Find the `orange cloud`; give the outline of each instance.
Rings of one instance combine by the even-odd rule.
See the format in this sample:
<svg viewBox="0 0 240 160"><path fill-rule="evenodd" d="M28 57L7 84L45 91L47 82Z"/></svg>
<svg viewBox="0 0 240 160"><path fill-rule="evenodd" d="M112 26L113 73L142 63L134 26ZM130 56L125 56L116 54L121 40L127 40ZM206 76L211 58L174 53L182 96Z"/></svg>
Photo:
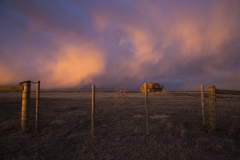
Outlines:
<svg viewBox="0 0 240 160"><path fill-rule="evenodd" d="M4 64L3 66L3 62L0 62L0 71L1 83L4 84L11 84L16 77L15 76L16 74L12 72L12 71L8 66L7 68Z"/></svg>
<svg viewBox="0 0 240 160"><path fill-rule="evenodd" d="M50 76L44 78L45 83L50 87L70 87L80 85L78 84L83 85L87 83L91 83L92 80L91 77L102 73L104 69L105 65L105 61L103 55L99 50L94 47L94 45L88 44L84 44L79 46L79 47L75 45L70 45L64 46L62 47L60 52L56 58L56 60L48 64L46 64L46 66L41 73L44 77L44 72L46 72L50 73Z"/></svg>
<svg viewBox="0 0 240 160"><path fill-rule="evenodd" d="M32 49L31 47L25 46L21 48L18 53L21 53L21 56L12 56L10 55L16 51L9 49L5 49L1 51L6 55L6 61L0 60L0 70L1 84L17 84L22 81L26 80L30 80L35 81L40 80L42 88L52 88L82 86L88 84L92 82L92 77L101 74L105 69L105 56L98 46L93 43L89 42L68 42L68 40L72 38L76 40L75 37L69 36L63 37L67 40L62 40L62 38L52 35L51 39L55 44L55 48L41 48L41 50ZM33 54L31 53L36 52ZM42 53L47 52L44 54Z"/></svg>

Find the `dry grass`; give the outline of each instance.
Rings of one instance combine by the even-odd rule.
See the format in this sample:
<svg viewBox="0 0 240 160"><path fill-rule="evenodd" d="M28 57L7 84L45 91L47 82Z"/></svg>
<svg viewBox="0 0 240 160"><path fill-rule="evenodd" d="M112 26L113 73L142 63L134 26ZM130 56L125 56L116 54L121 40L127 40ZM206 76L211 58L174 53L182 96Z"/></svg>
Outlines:
<svg viewBox="0 0 240 160"><path fill-rule="evenodd" d="M133 118L138 119L142 119L145 118L141 115L134 115Z"/></svg>
<svg viewBox="0 0 240 160"><path fill-rule="evenodd" d="M167 115L152 115L154 116L149 116L150 119L155 120L166 120L170 117Z"/></svg>
<svg viewBox="0 0 240 160"><path fill-rule="evenodd" d="M32 97L30 111L31 115L30 120L30 132L21 132L20 127L20 118L21 96L9 93L7 97L1 94L0 109L0 151L1 159L239 159L240 133L240 111L239 107L240 101L240 97L235 96L232 98L218 97L216 110L218 131L209 133L209 109L207 105L207 99L205 103L206 126L202 126L201 104L200 97L195 94L171 94L167 95L155 94L149 94L150 135L146 136L145 122L144 95L136 93L125 93L124 103L119 104L115 99L116 93L96 93L96 108L95 131L93 138L90 133L91 129L91 93L42 93L40 105L39 125L38 132L34 131L35 107L35 101Z"/></svg>
<svg viewBox="0 0 240 160"><path fill-rule="evenodd" d="M116 89L114 100L117 102L115 103L120 103L120 104L124 102L125 102L126 90L127 92L126 88L121 87L118 89Z"/></svg>

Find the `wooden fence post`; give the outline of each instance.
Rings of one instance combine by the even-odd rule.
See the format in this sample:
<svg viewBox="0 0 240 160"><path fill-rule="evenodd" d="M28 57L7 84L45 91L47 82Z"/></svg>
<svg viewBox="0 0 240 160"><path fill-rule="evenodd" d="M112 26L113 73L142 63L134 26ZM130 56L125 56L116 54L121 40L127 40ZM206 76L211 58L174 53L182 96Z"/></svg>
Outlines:
<svg viewBox="0 0 240 160"><path fill-rule="evenodd" d="M22 104L21 119L21 129L24 131L28 129L29 114L30 98L31 83L30 81L26 81L21 85L23 85L22 100Z"/></svg>
<svg viewBox="0 0 240 160"><path fill-rule="evenodd" d="M148 88L147 83L144 83L145 91L145 103L146 117L146 134L149 135L149 115L148 100Z"/></svg>
<svg viewBox="0 0 240 160"><path fill-rule="evenodd" d="M39 115L39 107L40 93L40 81L37 81L36 84L36 109L35 124L35 131L39 130L38 129L38 125Z"/></svg>
<svg viewBox="0 0 240 160"><path fill-rule="evenodd" d="M95 115L95 85L92 85L92 106L91 121L91 136L94 136L94 129Z"/></svg>
<svg viewBox="0 0 240 160"><path fill-rule="evenodd" d="M204 85L200 85L201 93L201 97L202 111L202 124L205 125L205 103L204 90Z"/></svg>
<svg viewBox="0 0 240 160"><path fill-rule="evenodd" d="M210 131L213 131L217 129L216 120L216 91L215 93L216 88L215 85L212 85L208 87L209 101L209 113L210 127L211 127Z"/></svg>

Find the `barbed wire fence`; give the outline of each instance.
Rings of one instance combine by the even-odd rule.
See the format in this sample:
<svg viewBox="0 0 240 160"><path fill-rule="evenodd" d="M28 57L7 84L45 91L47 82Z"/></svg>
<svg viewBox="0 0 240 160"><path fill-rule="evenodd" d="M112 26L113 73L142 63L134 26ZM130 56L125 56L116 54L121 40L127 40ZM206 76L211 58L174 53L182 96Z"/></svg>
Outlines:
<svg viewBox="0 0 240 160"><path fill-rule="evenodd" d="M226 115L232 113L231 109L236 109L236 106L227 104L227 101L236 100L240 99L238 91L221 90L215 88L215 94L214 96L215 100L211 102L210 91L203 91L193 92L179 91L175 92L167 91L153 93L149 93L148 97L149 117L149 124L150 132L157 132L157 130L162 130L158 126L159 121L165 121L166 123L164 130L171 130L175 124L179 123L178 118L181 117L183 122L190 122L199 121L198 119L202 119L202 125L205 126L205 130L217 131L219 128L217 124L218 120L227 127L229 125L228 134L231 135L239 135L239 119L239 109L229 118L229 122L226 121ZM140 94L140 90L136 89L127 89L126 87L112 88L100 88L96 87L96 99L106 96L106 100L116 104L119 106L124 105L132 105L138 112L134 112L132 118L135 119L142 120L146 117L140 109L144 110L145 107L144 102L144 94ZM61 99L63 95L67 98L73 98L78 99L79 103L82 103L79 96L83 96L87 93L86 100L91 99L91 88L79 89L78 88L74 89L39 89L43 94L43 98L56 98ZM21 101L22 92L13 90L11 91L0 91L1 99L7 98L9 101L4 101L1 106L2 107L7 106L7 102L11 103L10 97L11 98L18 97ZM185 126L186 124L182 123L178 126L182 137L186 136ZM78 106L71 107L71 110L77 111L81 114L87 114L86 111L79 111ZM138 99L136 101L136 97L129 93L139 93ZM96 102L97 108L105 104L97 104L102 102L98 100ZM20 101L19 102L12 105L21 105ZM100 96L102 92L107 94ZM85 104L91 105L91 101ZM195 115L200 115L197 119ZM70 100L63 103L67 104ZM40 106L43 105L40 100ZM199 102L195 100L199 98ZM131 102L135 100L135 104ZM221 112L226 111L225 114ZM233 96L227 96L229 95L235 95ZM32 98L36 98L33 95ZM203 97L206 99L203 101ZM131 111L131 107L128 107ZM33 90L32 92L37 92ZM98 113L95 114L99 116ZM152 130L151 128L156 128Z"/></svg>

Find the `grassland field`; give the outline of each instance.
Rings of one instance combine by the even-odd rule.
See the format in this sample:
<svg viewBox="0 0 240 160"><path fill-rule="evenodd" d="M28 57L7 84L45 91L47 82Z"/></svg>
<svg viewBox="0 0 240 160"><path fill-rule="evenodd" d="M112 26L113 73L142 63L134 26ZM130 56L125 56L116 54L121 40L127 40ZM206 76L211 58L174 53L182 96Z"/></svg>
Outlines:
<svg viewBox="0 0 240 160"><path fill-rule="evenodd" d="M214 109L214 122L217 128L212 131L210 122L212 118L208 104L208 97L205 93L205 107L202 111L201 97L199 92L173 92L149 93L149 123L150 135L146 136L145 107L144 93L96 92L96 100L94 136L91 136L91 106L92 101L91 92L64 93L60 92L41 92L38 126L36 128L35 115L35 92L31 93L30 105L29 130L26 132L21 131L20 121L21 111L21 92L0 92L0 159L92 159L139 159L206 159L240 159L240 95L235 95L217 94L216 106Z"/></svg>

